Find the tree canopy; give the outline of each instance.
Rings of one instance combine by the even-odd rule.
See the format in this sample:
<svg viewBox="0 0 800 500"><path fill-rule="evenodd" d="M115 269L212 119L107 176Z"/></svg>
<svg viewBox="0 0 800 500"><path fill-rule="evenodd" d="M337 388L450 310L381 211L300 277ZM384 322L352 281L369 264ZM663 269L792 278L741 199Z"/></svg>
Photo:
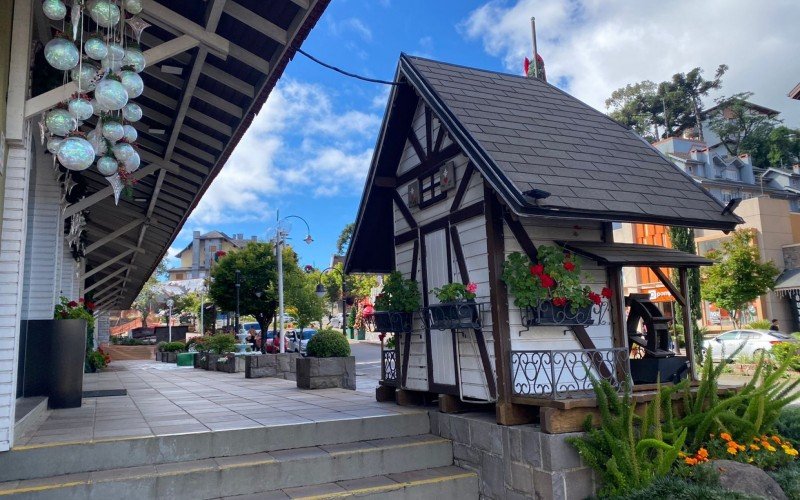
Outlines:
<svg viewBox="0 0 800 500"><path fill-rule="evenodd" d="M755 231L751 229L742 229L732 233L731 237L722 243L721 249L708 252L707 256L715 261L715 264L703 270L702 274L701 291L703 298L728 311L735 325L739 325L741 312L748 304L774 287L779 271L771 261L762 263L755 241Z"/></svg>
<svg viewBox="0 0 800 500"><path fill-rule="evenodd" d="M336 246L336 250L338 255L344 255L347 251L351 242L355 225L354 223L349 223L345 225L337 239Z"/></svg>

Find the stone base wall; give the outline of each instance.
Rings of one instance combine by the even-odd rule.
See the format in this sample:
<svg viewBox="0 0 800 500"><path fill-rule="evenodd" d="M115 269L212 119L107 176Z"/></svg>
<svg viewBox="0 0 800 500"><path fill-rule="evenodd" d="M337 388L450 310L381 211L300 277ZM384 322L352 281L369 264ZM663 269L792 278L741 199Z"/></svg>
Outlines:
<svg viewBox="0 0 800 500"><path fill-rule="evenodd" d="M226 355L220 355L216 360L215 366L217 371L228 373L237 373L245 371L245 356L236 356L233 354L228 354Z"/></svg>
<svg viewBox="0 0 800 500"><path fill-rule="evenodd" d="M579 436L583 433L545 434L536 425L504 426L497 425L492 414L447 414L430 411L432 433L453 441L455 465L478 472L480 479L480 498L495 499L558 499L577 500L593 496L598 486L594 472L584 464L575 449L565 440L569 437Z"/></svg>
<svg viewBox="0 0 800 500"><path fill-rule="evenodd" d="M273 377L282 378L288 380L296 380L296 360L301 357L299 353L278 353L276 354L265 354L249 356L245 356L245 378L252 378Z"/></svg>
<svg viewBox="0 0 800 500"><path fill-rule="evenodd" d="M297 359L297 387L303 389L318 389L339 387L347 389L356 390L355 356L338 358L318 358L310 357Z"/></svg>

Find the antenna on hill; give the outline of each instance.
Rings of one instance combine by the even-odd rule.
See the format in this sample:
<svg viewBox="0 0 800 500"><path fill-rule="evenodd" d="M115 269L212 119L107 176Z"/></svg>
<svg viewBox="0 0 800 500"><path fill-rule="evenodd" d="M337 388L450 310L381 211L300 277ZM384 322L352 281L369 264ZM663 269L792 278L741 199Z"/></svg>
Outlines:
<svg viewBox="0 0 800 500"><path fill-rule="evenodd" d="M532 41L533 54L534 72L534 76L539 79L538 56L537 45L536 30L536 26L535 17L531 17Z"/></svg>

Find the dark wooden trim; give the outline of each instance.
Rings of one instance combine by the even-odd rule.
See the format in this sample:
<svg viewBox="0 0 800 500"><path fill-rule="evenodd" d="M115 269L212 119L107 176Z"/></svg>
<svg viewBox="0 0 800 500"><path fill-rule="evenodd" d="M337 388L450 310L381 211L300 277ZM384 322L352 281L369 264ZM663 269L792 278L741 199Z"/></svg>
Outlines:
<svg viewBox="0 0 800 500"><path fill-rule="evenodd" d="M497 397L497 390L494 375L492 368L484 335L482 329L474 329L480 357L486 380L490 395L493 399Z"/></svg>
<svg viewBox="0 0 800 500"><path fill-rule="evenodd" d="M571 328L577 339L583 349L596 349L596 347L589 335L584 326L580 325L573 325ZM595 367L603 378L608 378L612 375L605 363L598 359L593 359L592 362Z"/></svg>
<svg viewBox="0 0 800 500"><path fill-rule="evenodd" d="M421 162L425 162L428 158L420 143L413 125L409 128L408 139L416 153Z"/></svg>
<svg viewBox="0 0 800 500"><path fill-rule="evenodd" d="M419 250L419 240L415 238L414 242L412 254L411 280L417 281L418 260Z"/></svg>
<svg viewBox="0 0 800 500"><path fill-rule="evenodd" d="M443 163L462 153L460 149L456 144L451 144L443 149L432 155L428 158L423 160L416 166L398 176L397 185L402 185L414 179L418 178L428 171L437 168Z"/></svg>
<svg viewBox="0 0 800 500"><path fill-rule="evenodd" d="M402 382L401 387L404 388L407 386L407 380L409 360L410 356L411 338L412 333L408 332L407 333L403 333L404 337L404 348L402 364L403 368L402 377Z"/></svg>
<svg viewBox="0 0 800 500"><path fill-rule="evenodd" d="M418 229L411 229L394 237L394 241L395 247L411 241L417 239L418 235Z"/></svg>
<svg viewBox="0 0 800 500"><path fill-rule="evenodd" d="M451 213L459 209L463 198L467 190L473 173L475 169L474 165L470 162L468 162L465 168L450 209Z"/></svg>
<svg viewBox="0 0 800 500"><path fill-rule="evenodd" d="M393 199L397 206L410 228L414 229L417 228L417 224L410 211L403 200L400 194L394 189L392 192Z"/></svg>
<svg viewBox="0 0 800 500"><path fill-rule="evenodd" d="M397 179L394 177L380 176L376 176L373 181L373 185L377 187L388 187L392 188L396 187L397 183Z"/></svg>
<svg viewBox="0 0 800 500"><path fill-rule="evenodd" d="M486 209L485 202L482 200L461 209L449 215L450 224L456 224L484 214Z"/></svg>
<svg viewBox="0 0 800 500"><path fill-rule="evenodd" d="M456 259L462 283L466 285L470 282L469 275L458 230L455 225L450 225L450 238L452 241L452 246Z"/></svg>
<svg viewBox="0 0 800 500"><path fill-rule="evenodd" d="M421 233L429 233L439 229L447 228L450 223L448 216L444 216L420 227L420 231ZM424 238L424 234L420 235Z"/></svg>
<svg viewBox="0 0 800 500"><path fill-rule="evenodd" d="M659 279L665 287L669 290L673 297L682 307L686 307L686 301L683 293L681 293L678 289L664 272L661 268L654 266L653 265L650 269Z"/></svg>
<svg viewBox="0 0 800 500"><path fill-rule="evenodd" d="M517 241L532 262L538 262L538 252L535 245L528 234L524 227L519 220L513 218L512 214L507 211L504 214L503 218Z"/></svg>
<svg viewBox="0 0 800 500"><path fill-rule="evenodd" d="M426 143L426 147L427 155L425 156L430 156L433 151L432 136L432 113L429 107L425 106L425 117L426 137L425 136Z"/></svg>
<svg viewBox="0 0 800 500"><path fill-rule="evenodd" d="M682 308L682 321L684 328L684 335L686 343L686 353L690 364L689 377L692 380L697 380L694 352L693 329L694 325L691 316L691 308L688 303L690 298L690 290L688 278L688 272L687 268L683 267L678 269L680 287L685 299L685 304Z"/></svg>
<svg viewBox="0 0 800 500"><path fill-rule="evenodd" d="M438 120L439 124L439 128L438 128L433 150L437 153L441 150L441 146L445 136L445 132L443 124L440 119Z"/></svg>

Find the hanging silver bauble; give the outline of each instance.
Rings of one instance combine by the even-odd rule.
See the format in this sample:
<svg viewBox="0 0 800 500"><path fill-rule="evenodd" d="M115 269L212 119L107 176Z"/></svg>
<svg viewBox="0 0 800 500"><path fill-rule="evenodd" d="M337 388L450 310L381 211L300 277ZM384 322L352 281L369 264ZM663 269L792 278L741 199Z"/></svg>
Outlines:
<svg viewBox="0 0 800 500"><path fill-rule="evenodd" d="M107 144L104 137L102 135L101 128L95 128L87 134L87 139L93 147L96 156L104 156L107 152ZM99 126L99 120L98 123Z"/></svg>
<svg viewBox="0 0 800 500"><path fill-rule="evenodd" d="M75 119L80 121L85 120L91 117L94 111L89 100L81 98L75 98L70 100L68 106L69 111Z"/></svg>
<svg viewBox="0 0 800 500"><path fill-rule="evenodd" d="M99 105L105 109L111 111L121 110L128 102L128 95L125 89L120 82L109 78L105 78L98 83L94 93Z"/></svg>
<svg viewBox="0 0 800 500"><path fill-rule="evenodd" d="M85 61L83 63L73 68L70 73L72 81L76 82L82 91L89 91L94 90L96 84L95 80L98 70L96 66Z"/></svg>
<svg viewBox="0 0 800 500"><path fill-rule="evenodd" d="M136 153L134 149L130 144L124 143L119 143L113 146L112 151L116 159L123 163L127 161Z"/></svg>
<svg viewBox="0 0 800 500"><path fill-rule="evenodd" d="M62 0L45 0L43 3L42 8L45 15L48 19L59 21L65 18L67 10L65 5Z"/></svg>
<svg viewBox="0 0 800 500"><path fill-rule="evenodd" d="M119 122L113 121L104 121L102 128L102 133L103 137L114 143L118 141L123 138L124 134L124 130L123 126Z"/></svg>
<svg viewBox="0 0 800 500"><path fill-rule="evenodd" d="M95 152L92 146L87 140L80 137L68 137L63 141L58 150L57 156L60 163L66 168L70 170L80 171L88 168L95 161Z"/></svg>
<svg viewBox="0 0 800 500"><path fill-rule="evenodd" d="M137 73L143 71L146 65L146 61L144 56L142 52L139 48L129 48L125 50L125 55L123 59L123 66L132 66Z"/></svg>
<svg viewBox="0 0 800 500"><path fill-rule="evenodd" d="M122 115L125 120L130 122L134 122L138 121L142 118L143 112L141 108L136 102L130 102L124 106L122 110Z"/></svg>
<svg viewBox="0 0 800 500"><path fill-rule="evenodd" d="M108 48L104 40L99 37L94 36L88 39L84 44L84 51L87 56L95 60L101 60L107 56L108 52Z"/></svg>
<svg viewBox="0 0 800 500"><path fill-rule="evenodd" d="M55 137L51 137L47 143L47 150L52 154L56 155L60 146L63 141L63 139Z"/></svg>
<svg viewBox="0 0 800 500"><path fill-rule="evenodd" d="M68 135L77 128L77 121L73 115L66 109L56 108L48 111L45 119L45 123L48 130L52 135L63 137Z"/></svg>
<svg viewBox="0 0 800 500"><path fill-rule="evenodd" d="M118 6L114 2L106 0L98 0L88 5L88 13L95 23L104 28L110 28L118 23L120 19L120 11Z"/></svg>
<svg viewBox="0 0 800 500"><path fill-rule="evenodd" d="M116 159L110 156L103 156L97 160L97 169L101 174L105 176L109 176L118 172L119 165Z"/></svg>
<svg viewBox="0 0 800 500"><path fill-rule="evenodd" d="M134 151L130 158L129 158L122 163L125 169L129 174L135 172L139 168L140 164L140 157L138 152Z"/></svg>
<svg viewBox="0 0 800 500"><path fill-rule="evenodd" d="M131 143L135 142L138 137L138 131L132 126L128 124L123 125L124 133L124 138L126 142Z"/></svg>
<svg viewBox="0 0 800 500"><path fill-rule="evenodd" d="M135 15L141 13L142 9L142 5L141 0L125 0L124 3L125 10L130 13Z"/></svg>
<svg viewBox="0 0 800 500"><path fill-rule="evenodd" d="M111 60L116 61L122 62L126 54L125 50L121 44L114 42L108 43L108 56Z"/></svg>
<svg viewBox="0 0 800 500"><path fill-rule="evenodd" d="M47 62L56 69L64 71L69 70L77 66L80 59L80 53L76 46L70 41L64 38L56 37L49 41L45 47L44 52Z"/></svg>
<svg viewBox="0 0 800 500"><path fill-rule="evenodd" d="M126 70L119 73L121 82L127 93L129 98L136 98L142 94L144 87L143 81L140 75L133 71L128 71Z"/></svg>

